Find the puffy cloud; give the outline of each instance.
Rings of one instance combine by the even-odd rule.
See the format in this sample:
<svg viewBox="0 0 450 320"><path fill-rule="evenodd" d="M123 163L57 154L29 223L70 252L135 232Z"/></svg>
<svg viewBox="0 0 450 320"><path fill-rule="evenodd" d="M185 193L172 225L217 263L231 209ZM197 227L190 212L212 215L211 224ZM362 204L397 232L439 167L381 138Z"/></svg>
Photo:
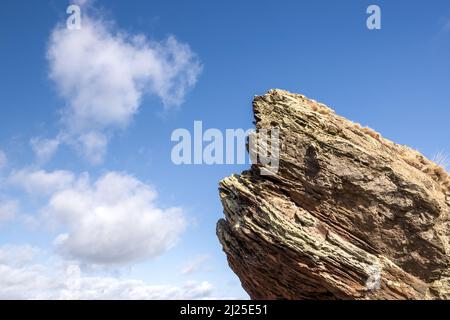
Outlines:
<svg viewBox="0 0 450 320"><path fill-rule="evenodd" d="M41 210L47 223L57 230L61 230L61 234L54 241L60 253L88 264L109 265L119 265L154 257L161 254L172 247L186 227L186 222L181 209L173 207L165 209L159 208L155 203L158 194L152 187L127 174L114 172L106 173L93 183L87 173L77 176L71 172L60 170L51 172L27 168L11 173L7 180L9 184L18 187L31 194L48 197L48 204ZM18 205L15 201L0 203L0 222L10 220L16 216Z"/></svg>
<svg viewBox="0 0 450 320"><path fill-rule="evenodd" d="M119 265L157 256L172 247L185 227L185 221L180 208L159 209L155 204L157 194L151 187L128 175L114 172L110 172L99 178L95 183L91 183L88 177L81 178L71 187L58 191L51 196L45 212L50 221L59 223L67 230L58 236L55 243L61 253L86 263L102 265Z"/></svg>
<svg viewBox="0 0 450 320"><path fill-rule="evenodd" d="M116 129L125 128L138 111L143 96L148 93L158 96L166 107L181 105L186 94L195 84L202 68L197 57L186 44L180 43L173 36L162 42L149 41L142 35L131 35L113 30L111 24L83 15L81 30L70 30L61 24L54 29L49 42L47 55L50 66L50 77L55 83L60 95L67 103L62 119L72 145L76 145L88 159L98 164L104 155L109 135Z"/></svg>
<svg viewBox="0 0 450 320"><path fill-rule="evenodd" d="M60 261L54 257L45 259L37 254L42 250L29 246L18 246L9 245L0 247L0 299L126 299L208 299L212 297L213 287L209 282L188 282L180 286L172 285L152 285L140 280L126 279L104 276L91 276L83 273L78 265ZM40 264L36 262L37 258L45 262Z"/></svg>
<svg viewBox="0 0 450 320"><path fill-rule="evenodd" d="M5 153L1 150L0 151L0 170L4 167L6 166L7 162L7 158Z"/></svg>
<svg viewBox="0 0 450 320"><path fill-rule="evenodd" d="M59 170L50 172L28 168L17 171L13 171L8 178L8 183L12 185L20 188L31 194L42 195L49 195L59 190L67 188L71 186L75 180L74 174L68 171Z"/></svg>
<svg viewBox="0 0 450 320"><path fill-rule="evenodd" d="M0 199L0 225L3 223L13 220L17 215L19 206L17 202L18 201L8 200L3 202L2 203ZM0 259L1 257L1 252L0 254Z"/></svg>

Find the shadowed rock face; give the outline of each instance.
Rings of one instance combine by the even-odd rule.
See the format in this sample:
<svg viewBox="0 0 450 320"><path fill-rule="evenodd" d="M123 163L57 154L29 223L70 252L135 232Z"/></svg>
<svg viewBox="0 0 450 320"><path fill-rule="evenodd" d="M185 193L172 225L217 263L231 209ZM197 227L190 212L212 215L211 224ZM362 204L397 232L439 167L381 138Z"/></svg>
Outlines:
<svg viewBox="0 0 450 320"><path fill-rule="evenodd" d="M256 97L253 104L257 130L279 127L280 143L280 160L278 172L270 176L260 175L260 165L253 165L250 170L220 181L220 195L226 219L218 221L217 234L225 252L230 266L239 277L244 288L253 299L450 299L450 178L446 171L417 152L383 138L376 132L336 115L333 110L304 96L280 90L273 90L265 95Z"/></svg>

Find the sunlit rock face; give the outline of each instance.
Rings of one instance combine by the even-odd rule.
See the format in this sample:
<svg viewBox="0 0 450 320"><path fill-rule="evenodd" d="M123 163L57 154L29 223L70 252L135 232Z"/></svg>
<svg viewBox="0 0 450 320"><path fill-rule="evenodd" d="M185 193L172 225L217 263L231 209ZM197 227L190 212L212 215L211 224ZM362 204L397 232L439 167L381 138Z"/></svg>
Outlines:
<svg viewBox="0 0 450 320"><path fill-rule="evenodd" d="M416 151L383 138L380 134L335 114L333 110L302 95L279 90L272 90L265 95L255 97L253 106L257 130L279 128L279 169L271 175L261 175L261 165L256 164L248 171L227 178L220 182L220 195L226 218L218 222L217 233L230 266L239 277L244 288L253 299L450 299L450 259L449 250L450 178L445 170Z"/></svg>

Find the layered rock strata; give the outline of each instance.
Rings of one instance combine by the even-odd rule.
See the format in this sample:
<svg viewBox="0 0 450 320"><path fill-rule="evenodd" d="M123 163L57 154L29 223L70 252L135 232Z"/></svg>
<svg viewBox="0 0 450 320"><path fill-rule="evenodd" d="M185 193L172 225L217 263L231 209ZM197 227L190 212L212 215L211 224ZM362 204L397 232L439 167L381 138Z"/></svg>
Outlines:
<svg viewBox="0 0 450 320"><path fill-rule="evenodd" d="M248 171L227 178L220 182L220 195L226 217L217 223L217 233L230 266L239 277L243 287L252 299L450 299L450 177L445 170L416 151L383 138L380 134L335 114L329 107L301 95L279 90L272 90L265 95L255 97L253 107L257 130L279 128L279 169L271 175L261 175L261 165L256 164Z"/></svg>

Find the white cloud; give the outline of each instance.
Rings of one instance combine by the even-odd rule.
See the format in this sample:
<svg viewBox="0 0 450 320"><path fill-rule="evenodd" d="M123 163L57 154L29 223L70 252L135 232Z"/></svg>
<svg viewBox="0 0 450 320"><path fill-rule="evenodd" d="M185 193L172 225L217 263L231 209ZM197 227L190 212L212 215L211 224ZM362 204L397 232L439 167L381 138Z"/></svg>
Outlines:
<svg viewBox="0 0 450 320"><path fill-rule="evenodd" d="M1 150L0 151L0 170L6 166L7 162L7 158L5 153Z"/></svg>
<svg viewBox="0 0 450 320"><path fill-rule="evenodd" d="M110 24L83 15L81 30L69 30L63 25L57 26L51 35L47 55L50 66L50 77L55 83L59 93L67 104L62 119L69 137L74 145L81 149L83 154L96 163L100 162L105 152L109 136L114 130L126 128L139 109L143 96L148 93L160 97L166 107L177 106L182 103L188 90L194 86L201 71L201 66L196 56L187 45L179 42L173 36L162 42L151 42L141 35L131 35L113 30Z"/></svg>
<svg viewBox="0 0 450 320"><path fill-rule="evenodd" d="M172 285L152 285L140 280L126 279L104 276L91 276L83 273L78 265L60 261L55 257L44 259L37 254L42 251L30 246L18 246L9 245L0 247L0 299L121 299L208 299L212 297L213 287L209 282L188 282L180 286ZM41 259L44 263L36 263L37 258Z"/></svg>
<svg viewBox="0 0 450 320"><path fill-rule="evenodd" d="M8 222L12 220L17 216L19 206L17 202L18 201L8 200L3 202L0 201L0 225L3 223Z"/></svg>
<svg viewBox="0 0 450 320"><path fill-rule="evenodd" d="M152 285L140 280L126 279L121 279L110 277L95 277L82 275L78 277L72 278L63 272L59 272L56 276L53 272L43 265L33 265L28 267L16 268L5 265L0 265L0 299L46 299L59 300L63 299L92 300L110 299L117 300L157 300L206 299L211 298L213 287L209 282L189 282L181 286L169 285Z"/></svg>
<svg viewBox="0 0 450 320"><path fill-rule="evenodd" d="M199 255L192 260L187 262L183 267L181 270L181 274L184 275L190 275L199 271L200 271L205 262L209 259L209 255Z"/></svg>
<svg viewBox="0 0 450 320"><path fill-rule="evenodd" d="M60 170L49 172L38 169L28 168L12 172L7 179L8 184L23 190L29 194L48 197L48 204L41 210L47 223L55 229L62 231L54 241L60 253L88 264L109 265L121 265L157 256L174 246L186 226L186 222L180 208L159 208L155 203L157 196L156 191L150 186L131 176L122 173L110 172L103 175L97 181L91 182L88 173L77 176L72 172ZM0 203L0 223L12 219L17 215L18 205L15 201Z"/></svg>
<svg viewBox="0 0 450 320"><path fill-rule="evenodd" d="M62 298L75 299L118 299L125 300L129 299L138 300L168 300L191 299L206 299L212 296L213 286L208 282L188 282L181 286L167 285L150 285L140 280L131 280L127 279L123 280L110 277L81 277L78 279L79 287L75 290L66 290L62 292Z"/></svg>
<svg viewBox="0 0 450 320"><path fill-rule="evenodd" d="M67 188L71 186L75 180L74 174L68 171L59 170L50 172L28 168L17 171L13 171L8 178L8 183L12 185L20 188L31 194L40 195L49 195L59 190Z"/></svg>
<svg viewBox="0 0 450 320"><path fill-rule="evenodd" d="M61 142L59 138L51 139L32 138L30 142L32 149L34 152L38 160L38 162L45 162L49 160L54 154L57 150Z"/></svg>
<svg viewBox="0 0 450 320"><path fill-rule="evenodd" d="M67 230L58 236L55 242L61 253L86 263L102 265L119 265L157 256L172 247L185 227L185 220L179 208L160 209L154 204L157 194L151 187L128 175L114 172L110 172L99 178L96 182L91 184L88 177L80 178L72 187L59 191L52 195L45 211L50 221L60 223Z"/></svg>

